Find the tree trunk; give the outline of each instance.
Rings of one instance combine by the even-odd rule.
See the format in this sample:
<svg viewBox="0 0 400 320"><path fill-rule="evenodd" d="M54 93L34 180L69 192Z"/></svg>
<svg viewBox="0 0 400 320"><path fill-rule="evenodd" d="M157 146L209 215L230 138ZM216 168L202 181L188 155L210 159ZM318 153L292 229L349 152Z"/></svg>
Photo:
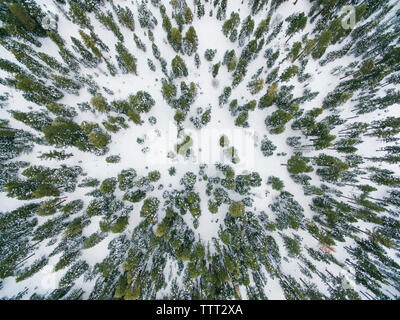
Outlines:
<svg viewBox="0 0 400 320"><path fill-rule="evenodd" d="M35 253L32 254L24 259L17 263L14 267L15 268L25 261L29 259L31 257L35 255Z"/></svg>

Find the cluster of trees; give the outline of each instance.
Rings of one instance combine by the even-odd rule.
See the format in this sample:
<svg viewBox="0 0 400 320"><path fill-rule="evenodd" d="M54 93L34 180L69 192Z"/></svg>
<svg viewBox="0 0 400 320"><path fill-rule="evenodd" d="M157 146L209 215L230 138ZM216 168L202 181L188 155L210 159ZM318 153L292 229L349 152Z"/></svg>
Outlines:
<svg viewBox="0 0 400 320"><path fill-rule="evenodd" d="M20 282L35 276L57 255L53 271L65 271L55 290L44 295L31 292L30 299L81 299L123 299L127 300L160 298L173 299L241 299L244 291L250 299L266 299L267 275L278 279L285 297L289 299L398 299L400 266L395 260L400 240L399 235L400 177L395 173L400 157L399 147L400 121L391 111L399 102L399 16L390 13L395 7L388 1L365 1L356 6L356 28L343 29L341 9L346 1L312 1L311 12L297 12L279 21L274 18L283 0L249 0L249 16L241 16L241 10L227 12L228 0L194 1L194 13L185 0L173 0L168 4L155 0L122 6L114 1L56 0L60 15L56 17L75 27L77 36L66 40L55 29L47 31L42 23L47 13L33 0L17 0L0 2L0 43L9 54L0 59L1 85L11 92L0 96L0 107L9 111L9 119L0 119L0 193L25 202L20 207L0 214L0 279L11 277ZM203 57L208 63L210 79L218 77L225 65L230 76L218 98L219 107L228 109L237 127L251 127L249 112L262 113L269 136L264 135L258 150L265 157L280 156L287 176L296 186L275 175L261 177L258 171L237 173L238 151L225 135L220 137L219 146L232 165L200 166L198 174L192 171L182 173L171 166L168 178L152 167L144 176L132 168L123 169L118 175L100 180L86 176L80 165L73 165L77 150L105 156L114 133L127 128L127 120L143 125L142 115L150 113L157 101L145 90L128 93L126 98L109 98L116 93L100 84L99 75L129 77L139 82L138 59L152 53L156 61L147 58L147 63L166 103L173 109L173 116L183 141L176 145L176 153L189 158L195 142L183 132L186 117L198 130L209 123L215 106L193 109L200 88L189 72L192 65L188 59L193 59L199 71ZM230 44L219 62L216 48L199 52L200 43L193 22L205 15L207 9ZM331 70L338 83L317 105L310 103L319 93L307 88L314 78L307 71L312 63L321 67L345 56L352 58L352 63ZM206 242L198 237L201 217L207 208L219 225L218 237ZM316 267L322 264L353 267L356 289L343 286L343 276ZM85 259L85 252L105 240L109 240L104 260L91 266ZM157 45L161 28L167 33L165 43L174 54L169 67ZM302 275L295 278L281 270L281 260L297 264ZM364 156L360 147L365 140L373 149L378 141L384 144L372 156ZM267 212L260 211L258 198L261 187L274 190L263 202ZM338 262L334 253L337 242L345 242L346 259ZM285 147L277 144L288 126L298 136L287 137ZM103 160L111 167L123 159L117 155L106 155ZM18 106L14 94L35 105L26 110ZM179 189L161 184L177 174ZM88 235L84 231L99 216L98 230ZM82 292L78 280L95 283L89 292ZM42 150L38 158L45 164L36 166L34 158L25 156L37 150ZM293 192L297 187L305 193L301 202ZM44 43L53 45L55 56L42 47ZM91 96L82 102L81 91L85 88ZM274 48L274 39L279 44L288 44L285 50ZM155 19L154 8L160 11L162 22ZM41 246L48 248L45 255L37 256ZM85 192L83 199L77 199L74 191ZM69 97L80 102L68 106ZM154 126L158 120L151 116L148 121ZM372 121L358 117L369 113ZM25 291L12 298L26 298ZM247 91L250 98L236 96ZM137 47L130 53L130 42ZM115 47L115 57L111 56L111 47ZM244 90L235 90L243 82ZM247 70L258 70L250 76ZM134 219L135 229L129 228Z"/></svg>

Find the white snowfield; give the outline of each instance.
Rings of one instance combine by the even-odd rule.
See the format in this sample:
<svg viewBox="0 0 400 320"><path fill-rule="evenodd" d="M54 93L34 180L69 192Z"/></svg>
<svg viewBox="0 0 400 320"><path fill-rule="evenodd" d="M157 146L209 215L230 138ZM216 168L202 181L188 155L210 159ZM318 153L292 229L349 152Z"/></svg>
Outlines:
<svg viewBox="0 0 400 320"><path fill-rule="evenodd" d="M263 247L257 239L264 237L254 224L246 228L244 217L255 217L264 233L275 241L280 255L279 275L267 269L265 264L256 259L257 271L248 267L249 282L247 286L230 275L231 299L240 294L241 299L255 298L250 288L258 288L259 274L264 277L262 287L264 299L300 298L283 287L293 278L305 291L310 287L328 299L333 292L332 283L322 281L320 274L336 276L343 290L357 291L360 299L370 299L377 296L355 278L359 271L346 261L354 262L345 247L357 247L355 238L344 236L344 242L336 241L329 252L324 255L322 243L306 228L316 214L313 210L313 196L306 195L302 185L294 181L287 167L288 160L299 150L304 157L312 159L323 153L344 160L346 155L332 148L317 150L313 147L293 148L287 144L287 138L297 136L302 146L312 145L315 137L303 135L301 131L292 129L294 118L285 125L285 131L280 134L270 134L264 120L279 108L275 104L265 109L256 108L248 113L249 128L237 127L229 109L230 102L236 98L240 106L263 97L271 85L266 83L258 93L252 95L247 86L253 77L265 79L273 69L279 66L279 75L291 65L302 67L302 61L309 59L302 73L312 75L303 82L296 76L285 82L278 80L279 88L293 86L293 99L302 97L306 91L318 93L314 99L298 104L304 114L313 109L322 107L324 99L342 82L343 69L353 62L359 62L363 59L350 54L335 58L323 65L319 64L331 54L353 42L351 35L329 47L321 59L315 60L310 56L293 62L289 59L284 60L295 42L302 42L304 37L313 38L317 20L307 23L306 27L289 39L284 35L289 23L286 18L294 14L304 12L307 17L314 3L307 1L284 1L272 15L268 33L263 36L265 41L279 23L283 23L281 31L270 43L266 44L248 65L246 75L237 87L232 87L233 73L222 63L215 80L212 75L213 65L223 61L226 50L234 50L238 59L245 47L229 40L222 32L223 21L216 19L217 9L209 2L200 1L205 5L205 15L198 19L196 1L185 1L193 13L193 25L198 37L198 53L201 60L200 67L196 67L194 55L179 54L187 65L188 76L173 80L180 94L180 82L195 83L198 93L182 125L184 129L180 134L174 118L175 110L163 99L161 79L166 78L159 62L154 57L147 29L140 26L138 19L138 5L136 1L113 1L115 5L131 8L136 23L134 33L119 23L110 1L98 7L103 12L110 12L118 24L124 39L123 44L137 60L137 74L117 72L115 76L110 75L104 62L93 68L81 67L80 75L91 76L108 102L125 99L139 91L147 91L156 102L150 111L141 115L144 124L137 125L124 116L129 127L110 134L111 138L107 153L101 156L81 151L71 146L60 149L74 156L61 161L37 158L42 154L57 149L49 144L36 144L31 153L23 154L7 162L23 161L51 168L59 168L61 164L81 167L84 174L79 176L77 186L87 177L96 178L99 182L118 176L122 170L134 168L138 177L145 177L152 171L159 171L161 179L151 184L155 187L145 197L157 197L161 203L154 219L153 232L166 216L167 204L164 197L166 191L183 190L181 180L188 171L198 175L193 191L199 195L201 214L196 220L190 212L180 216L183 220L182 224L191 231L196 242L201 242L206 250L205 258L208 267L213 262L206 257L218 256L222 264L224 253L232 254L235 250L220 241L220 231L229 228L226 224L230 206L227 202L220 205L217 213L210 213L207 187L211 178L224 178L224 174L215 165L221 163L231 166L237 176L258 172L262 182L243 195L227 189L231 201L240 201L251 197L238 228L243 232L237 243L245 243L248 236L258 245L251 251L257 254ZM80 255L72 264L55 271L63 252L50 255L66 236L62 232L37 244L34 255L17 267L21 270L31 265L35 260L45 256L49 259L46 265L27 279L17 282L17 275L1 278L0 297L7 299L23 298L28 299L34 294L45 297L60 287L59 283L74 262L81 260L87 263L89 271L74 279L69 293L81 289L79 299L89 299L101 272L91 278L87 275L110 254L109 244L123 234L130 240L135 229L145 219L139 215L143 202L133 203L123 199L125 192L117 187L113 195L127 207L134 206L128 215L128 225L122 233L106 232L102 240L92 248L80 250ZM399 103L358 116L353 110L361 93L360 89L354 93L353 97L333 111L325 110L316 119L317 123L330 115L337 114L345 123L334 127L330 133L339 139L342 130L354 122L368 123L391 116L400 117ZM139 299L170 299L177 291L176 286L190 293L185 275L190 261L179 262L170 252L165 252L165 266L158 272L164 275L164 285L155 292L146 296L144 288ZM363 193L354 184L375 186L377 190L368 195L375 199L387 198L390 187L359 179L357 183L346 182L339 185L321 180L314 163L315 171L307 173L310 185L319 187L323 184L342 193L326 192L336 200L354 204L353 197ZM9 119L9 127L25 130L40 137L44 135L10 116L9 109L25 112L47 109L24 99L21 91L7 86L0 86L0 94L9 93L10 97L5 106L0 109L0 119ZM92 94L83 86L77 95L66 93L58 102L75 108L77 114L73 119L74 123L93 122L101 125L111 116L119 116L115 111L101 113L92 108L86 111L79 110L78 103L90 102ZM302 228L266 228L260 217L265 213L270 224L277 221L280 210L289 210L280 197L281 191L287 191L303 209ZM80 39L79 26L66 18L59 7L68 12L69 4L56 6L56 1L36 0L44 12L48 11L58 16L57 31L73 54L71 36ZM366 160L356 168L361 172L372 166L390 170L400 175L399 164L377 163L367 159L378 155L376 151L388 144L376 137L364 135L356 153ZM177 54L168 41L159 7L148 1L147 6L158 22L153 31L154 41L167 65L168 75L171 71L171 62ZM117 67L116 36L95 18L95 13L89 13L89 17L94 31L110 49L105 56ZM90 192L96 188L78 187L72 192L60 195L68 201L84 200L82 211L64 220L69 223L79 216L85 217L89 203L94 199ZM46 199L24 200L8 197L6 192L0 192L0 215L29 203L40 203ZM241 23L252 13L247 1L228 0L225 19L230 19L231 12L239 13ZM63 63L55 43L49 37L37 39L43 44L40 48L32 46L35 51L44 52ZM200 129L196 128L190 118L199 116L197 108L211 108L211 121ZM99 224L102 219L102 214L90 217L81 234L86 238L100 231ZM400 288L389 281L379 288L390 300L400 296ZM269 0L261 11L251 17L256 28L267 16L274 1ZM382 246L384 255L400 264L398 240L394 239L397 244L390 248ZM301 252L300 256L292 256L285 244L285 237L298 240ZM235 148L239 162L233 163L228 149L219 145L222 134L228 138L229 146ZM177 153L176 146L184 141L186 136L192 137L188 147L192 152L190 157ZM267 49L280 50L274 66L269 69L264 53ZM178 27L173 16L179 11L172 7L169 1L161 1L174 27ZM261 147L266 136L276 148L271 156L264 156ZM141 272L150 272L157 267L153 253L144 258L149 261ZM233 89L227 103L220 107L219 98L226 86ZM283 190L274 190L268 180L270 176L278 177L284 184ZM353 225L362 230L373 230L375 224L359 219ZM393 7L379 23L391 19L400 8L400 3L392 0ZM392 84L380 88L374 95L384 97L388 88L399 92L399 85ZM22 66L9 51L0 46L0 56ZM38 216L38 226L63 214L60 210L52 216ZM377 11L366 19L356 23L355 27L375 20L380 11ZM211 63L203 57L207 49L217 50ZM390 215L389 208L378 215L398 218L399 208L391 208L397 215ZM140 50L135 43L133 33L145 44L146 51ZM110 155L119 155L119 163L105 162ZM363 232L356 235L361 239L369 240L369 235ZM152 71L148 66L148 58L154 62L156 70ZM200 285L198 278L190 281L191 286ZM118 267L121 276L126 271L121 263ZM168 173L171 166L177 170L175 176ZM149 116L158 119L154 125L149 122ZM242 263L242 259L232 256L233 262ZM7 72L0 70L0 78L8 76ZM190 25L184 23L182 36ZM325 259L316 259L319 252ZM76 77L71 71L67 76Z"/></svg>

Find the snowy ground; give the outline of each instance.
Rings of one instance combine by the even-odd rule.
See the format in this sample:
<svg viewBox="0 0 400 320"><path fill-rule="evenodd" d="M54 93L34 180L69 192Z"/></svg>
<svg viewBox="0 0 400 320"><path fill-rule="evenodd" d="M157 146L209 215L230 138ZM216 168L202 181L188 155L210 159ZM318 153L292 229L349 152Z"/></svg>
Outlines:
<svg viewBox="0 0 400 320"><path fill-rule="evenodd" d="M157 72L151 72L147 66L147 58L152 57L151 44L144 30L137 23L135 32L146 45L148 51L144 53L136 48L132 34L127 28L120 28L125 38L124 45L138 58L138 76L119 74L113 77L102 74L97 68L83 71L93 75L96 82L114 92L113 96L102 93L110 100L123 99L140 90L148 91L156 102L152 110L148 113L142 126L136 126L129 121L130 128L113 134L108 153L102 157L72 148L65 149L66 153L72 152L74 156L62 162L69 166L80 165L88 177L94 177L101 181L107 178L116 177L123 169L134 168L141 177L153 170L159 170L162 178L158 183L178 187L180 179L187 171L198 173L200 163L208 163L207 175L214 176L218 173L213 164L215 158L219 159L223 150L216 144L222 134L230 135L242 161L233 167L237 174L257 171L263 180L261 187L251 190L255 194L253 208L246 208L254 212L267 211L273 220L275 215L267 208L280 193L267 185L267 178L272 175L280 178L284 183L284 189L292 194L304 209L305 218L311 220L314 214L309 207L312 198L304 196L302 185L294 183L284 165L294 152L286 143L286 137L299 136L299 131L292 130L289 122L283 135L269 135L265 127L265 117L275 111L275 107L250 112L248 134L234 126L234 118L229 115L228 104L221 109L218 105L218 98L224 87L231 85L232 76L223 65L217 77L218 85L216 89L213 85L210 70L213 64L222 60L226 50L235 49L238 56L241 48L229 41L221 32L221 24L215 17L209 17L207 8L206 15L200 20L195 18L193 24L199 38L199 52L202 59L200 69L196 68L193 57L184 58L190 75L182 81L195 81L200 93L191 109L191 115L195 115L196 108L212 106L211 122L200 132L193 127L188 116L184 126L194 139L194 150L198 152L196 159L186 160L180 157L174 161L166 157L176 141L175 127L173 119L174 113L161 96L161 67L157 61ZM322 67L311 58L305 72L313 74L312 79L301 85L295 77L285 85L295 85L294 98L302 95L306 83L311 91L320 93L313 101L300 105L305 111L321 107L322 101L340 82L339 77L330 73L335 67L346 66L352 61L352 57L346 56ZM27 288L31 293L48 294L65 273L66 269L55 272L48 266L27 280L17 283L14 278L6 278L0 291L0 297L11 297ZM202 213L198 229L193 229L193 220L189 213L183 217L186 223L205 244L218 237L218 230L224 219L228 206L222 206L216 216L207 210L206 181L196 183L196 192L200 192ZM265 65L264 47L257 58L249 66L246 78L233 91L230 101L237 98L240 106L253 99L259 100L266 90L251 96L246 86L250 79L260 67L264 66L263 77L268 69ZM164 58L169 64L176 54L167 42L165 31L161 27L162 18L157 8L153 12L159 23L154 32L155 40ZM93 248L84 250L84 259L91 266L102 261L108 254L107 244L116 236L111 234ZM312 31L314 24L308 24L304 32L296 34L287 45L283 32L267 47L280 48L281 54L276 64L285 57L284 51L305 34ZM58 167L60 162L37 159L39 155L52 149L48 146L36 146L31 154L20 156L17 160L25 161L50 167ZM308 12L311 6L310 1L299 1L295 6L289 1L282 4L274 17L286 17L296 12ZM101 34L101 38L110 48L110 56L115 57L115 41L113 33L105 29L92 14L90 18L95 30ZM268 279L265 291L268 299L285 299L277 279L265 272ZM28 111L29 107L38 108L27 101L15 90L7 89L13 95L8 109ZM71 23L60 14L59 32L65 40L72 36L79 38L78 27L71 28ZM282 259L282 271L298 279L302 277L296 258ZM58 102L74 106L78 103L90 101L91 95L82 88L78 96L68 95ZM20 207L23 202L6 197L6 193L0 193L0 210L5 212ZM248 6L237 1L228 1L227 18L233 10L239 12L242 20L250 14ZM103 114L80 111L74 122L91 121L100 123L107 118ZM278 148L271 157L264 157L260 149L261 140L265 134ZM302 237L302 246L319 250L319 242L302 229L293 233ZM362 156L371 156L379 146L374 139L366 140L358 148ZM57 47L49 38L41 40L42 50L51 55L57 56ZM136 204L129 220L128 235L139 222L140 205ZM83 199L86 206L89 201L84 188L77 188L75 192L68 195L69 200ZM97 231L100 217L93 217L89 226L84 229L83 234L88 236ZM74 284L85 291L83 298L87 298L94 283L83 281L82 277ZM341 262L347 257L342 245L352 245L352 239L336 247L335 258ZM37 258L50 253L56 245L48 246L45 240L36 253ZM217 49L213 62L207 62L202 56L207 48ZM346 118L353 116L350 102L341 107L341 117ZM282 239L276 231L271 233L278 244L282 257L286 251ZM363 121L367 122L386 115L378 111L364 116ZM122 159L118 164L106 163L105 157L118 154ZM33 132L34 131L16 120L10 119L11 126ZM50 1L39 0L39 3L55 13L58 9ZM347 272L334 264L327 267L334 275ZM264 10L254 17L256 27L267 14ZM311 184L320 185L319 177L313 171ZM50 258L49 266L57 264L60 254ZM146 119L154 115L158 120L156 125L151 125ZM1 56L13 60L12 56L1 47ZM178 172L172 178L167 172L172 165ZM398 115L398 105L384 112ZM9 118L6 108L0 110L0 118ZM342 191L349 194L356 192L353 187L344 187ZM279 67L283 71L292 64L287 60ZM161 199L163 190L156 190L151 194ZM378 198L386 193L382 189L372 195ZM247 297L245 287L241 286L240 291L243 299ZM327 52L336 50L344 44L330 46ZM136 139L146 137L144 145L137 144ZM328 265L314 261L322 271ZM166 276L175 268L172 264L165 271ZM210 134L211 139L201 139L201 134ZM319 287L322 293L328 294L325 285ZM123 5L130 5L128 1L114 1ZM146 145L150 150L145 154L141 151ZM122 197L123 191L116 190L117 197ZM313 261L304 249L302 255ZM166 4L169 17L173 10ZM312 151L305 155L310 156L319 154ZM232 138L237 133L241 139ZM326 150L327 155L336 152ZM48 218L39 217L40 222ZM99 68L106 70L103 63ZM108 4L104 9L112 9ZM321 118L328 115L325 111ZM264 197L267 190L270 194Z"/></svg>

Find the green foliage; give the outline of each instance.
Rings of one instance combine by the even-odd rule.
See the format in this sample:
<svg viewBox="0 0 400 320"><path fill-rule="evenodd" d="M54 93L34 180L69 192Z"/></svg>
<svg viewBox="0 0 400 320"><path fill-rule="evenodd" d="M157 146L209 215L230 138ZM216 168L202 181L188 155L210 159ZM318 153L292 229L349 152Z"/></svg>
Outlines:
<svg viewBox="0 0 400 320"><path fill-rule="evenodd" d="M140 212L140 216L143 217L153 217L157 212L159 208L160 201L158 198L154 197L150 197L146 199L143 204Z"/></svg>
<svg viewBox="0 0 400 320"><path fill-rule="evenodd" d="M121 69L123 73L132 73L136 75L137 75L137 60L127 49L120 41L116 45L116 50L118 54L116 57L118 64L119 68Z"/></svg>
<svg viewBox="0 0 400 320"><path fill-rule="evenodd" d="M222 135L219 140L219 144L221 147L225 147L229 146L229 140L227 136L226 135Z"/></svg>
<svg viewBox="0 0 400 320"><path fill-rule="evenodd" d="M280 109L275 111L269 116L265 119L265 123L271 134L279 134L285 131L285 124L290 121L293 117L291 114L283 110Z"/></svg>
<svg viewBox="0 0 400 320"><path fill-rule="evenodd" d="M268 179L267 183L271 185L273 189L279 191L283 189L284 188L284 184L282 180L281 181L278 177L272 176L271 175Z"/></svg>
<svg viewBox="0 0 400 320"><path fill-rule="evenodd" d="M104 148L107 146L110 141L110 136L107 134L106 134L98 129L95 129L89 134L88 139L95 147L100 148Z"/></svg>
<svg viewBox="0 0 400 320"><path fill-rule="evenodd" d="M148 177L151 182L155 182L159 180L161 177L161 175L159 171L151 171L153 172L149 172Z"/></svg>
<svg viewBox="0 0 400 320"><path fill-rule="evenodd" d="M217 50L215 49L216 50L211 49L207 49L205 52L204 56L207 61L212 61L214 58L216 54Z"/></svg>
<svg viewBox="0 0 400 320"><path fill-rule="evenodd" d="M71 3L70 8L69 14L72 19L73 22L77 24L83 28L87 28L92 29L89 17L81 7L81 6L76 3Z"/></svg>
<svg viewBox="0 0 400 320"><path fill-rule="evenodd" d="M77 114L76 110L72 107L69 107L63 104L53 102L47 104L46 107L49 111L57 116L61 117L72 118L76 116Z"/></svg>
<svg viewBox="0 0 400 320"><path fill-rule="evenodd" d="M116 163L120 162L121 158L119 155L113 155L109 156L105 159L107 163Z"/></svg>
<svg viewBox="0 0 400 320"><path fill-rule="evenodd" d="M315 48L312 52L312 57L315 59L320 59L324 54L332 38L332 32L328 30L329 31L326 31L322 32L318 39L317 44Z"/></svg>
<svg viewBox="0 0 400 320"><path fill-rule="evenodd" d="M175 51L177 53L181 51L182 45L182 37L181 33L178 29L174 28L171 28L171 30L168 34L168 40L170 44Z"/></svg>
<svg viewBox="0 0 400 320"><path fill-rule="evenodd" d="M146 196L146 192L145 192L141 190L137 190L133 192L129 192L124 195L123 200L126 200L135 203L142 201Z"/></svg>
<svg viewBox="0 0 400 320"><path fill-rule="evenodd" d="M281 19L284 0L251 0L240 5L240 11L227 13L228 0L195 1L172 0L167 4L160 0L130 2L86 0L54 0L59 30L46 31L44 17L54 16L45 7L31 0L0 1L0 43L6 51L0 59L1 80L0 108L10 121L0 119L0 192L12 199L2 207L19 206L17 200L27 202L18 209L0 213L0 290L10 282L26 281L28 287L9 299L101 299L147 300L157 298L174 300L197 299L267 299L267 275L278 280L286 299L390 299L399 294L399 267L395 250L399 240L400 179L398 175L400 119L394 113L400 99L398 89L400 60L398 14L393 3L369 0L356 6L356 26L351 29L342 27L344 0L313 0L307 10L288 14ZM239 145L217 132L216 152L231 164L193 165L203 148L188 130L192 125L199 130L208 125L225 127L230 122L241 128L257 127L262 115L269 134L282 134L289 123L291 132L285 136L254 135L254 146L259 147L258 165L267 166L263 179L257 171L249 172L240 163ZM145 153L154 148L144 134L149 128L162 138L163 120L172 118L177 128L179 142L160 156L172 161L187 161L187 166L140 166L144 159L122 159L115 150L127 147ZM29 285L53 259L54 272L61 272L57 289L26 296ZM198 40L205 35L202 23L219 22L227 47L219 53ZM335 266L343 268L344 262L352 268L357 286L346 290L346 279L334 272ZM330 71L329 92L313 92L310 88ZM105 249L103 258L92 266L85 261L90 248ZM100 181L92 176L98 164L109 170L111 178ZM117 162L133 161L141 174L127 167L116 176ZM280 168L296 184L290 185L273 170ZM296 264L302 275L295 279L286 268ZM208 228L219 231L209 241L201 234ZM314 248L302 244L303 233L314 242ZM126 135L131 135L132 146L121 146ZM158 22L165 33L163 37L156 36ZM138 77L138 62L144 65L145 72ZM174 53L172 61L165 61L169 50ZM338 242L345 251L335 253ZM128 123L130 119L135 125L129 131ZM141 27L135 31L135 18ZM295 196L284 189L296 190ZM80 287L85 281L88 292ZM47 255L37 255L44 248ZM205 66L200 60L204 52Z"/></svg>
<svg viewBox="0 0 400 320"><path fill-rule="evenodd" d="M233 201L229 208L229 210L230 214L234 217L239 217L243 215L245 211L245 206L243 202L241 201Z"/></svg>
<svg viewBox="0 0 400 320"><path fill-rule="evenodd" d="M183 50L186 54L190 56L197 51L198 45L198 37L194 28L191 26L186 33L184 38L183 41Z"/></svg>
<svg viewBox="0 0 400 320"><path fill-rule="evenodd" d="M301 13L292 15L285 19L288 23L289 21L289 25L286 31L286 36L292 35L304 29L307 23L307 17L302 11Z"/></svg>
<svg viewBox="0 0 400 320"><path fill-rule="evenodd" d="M106 100L102 95L99 95L92 98L91 101L92 106L98 111L103 113L109 111L109 106Z"/></svg>
<svg viewBox="0 0 400 320"><path fill-rule="evenodd" d="M267 18L269 19L265 19L260 22L257 28L254 33L256 39L262 38L261 37L268 32L270 20L270 17Z"/></svg>
<svg viewBox="0 0 400 320"><path fill-rule="evenodd" d="M299 68L295 65L291 65L293 66L288 67L282 74L280 78L282 82L283 81L286 82L290 80L293 77L299 72Z"/></svg>
<svg viewBox="0 0 400 320"><path fill-rule="evenodd" d="M214 65L212 69L212 75L214 79L218 74L220 66L220 63L218 63Z"/></svg>
<svg viewBox="0 0 400 320"><path fill-rule="evenodd" d="M278 197L269 206L273 212L277 215L276 223L276 227L280 230L284 230L288 228L297 229L303 226L303 222L304 216L303 212L304 210L300 204L296 201L291 193L282 190Z"/></svg>
<svg viewBox="0 0 400 320"><path fill-rule="evenodd" d="M184 77L188 76L188 71L186 65L184 61L181 57L177 55L172 61L171 64L173 74L174 78L177 78Z"/></svg>
<svg viewBox="0 0 400 320"><path fill-rule="evenodd" d="M123 217L118 217L118 218L110 228L111 232L116 233L122 233L126 228L129 222L128 221L128 217L126 216L121 216Z"/></svg>
<svg viewBox="0 0 400 320"><path fill-rule="evenodd" d="M186 24L191 24L193 21L193 14L190 8L186 6L184 15Z"/></svg>
<svg viewBox="0 0 400 320"><path fill-rule="evenodd" d="M18 271L16 279L16 282L20 282L25 280L31 277L42 269L46 266L49 260L45 256L41 258L36 260L28 267L27 267L22 270Z"/></svg>
<svg viewBox="0 0 400 320"><path fill-rule="evenodd" d="M225 230L219 232L219 236L221 240L225 245L229 245L231 240L231 237L229 232L226 228Z"/></svg>
<svg viewBox="0 0 400 320"><path fill-rule="evenodd" d="M68 287L74 284L77 279L81 276L89 269L89 266L85 261L81 260L77 262L65 273L65 275L60 279L59 284L59 288L63 288Z"/></svg>
<svg viewBox="0 0 400 320"><path fill-rule="evenodd" d="M125 169L121 171L121 172L118 176L119 189L122 191L125 191L129 189L133 188L134 184L134 180L137 176L136 170L132 169Z"/></svg>
<svg viewBox="0 0 400 320"><path fill-rule="evenodd" d="M192 190L193 189L195 185L197 180L197 176L192 172L187 172L183 177L180 182L180 183L184 185L185 189L190 190Z"/></svg>
<svg viewBox="0 0 400 320"><path fill-rule="evenodd" d="M292 238L285 236L283 238L285 247L288 251L290 257L295 257L299 256L301 252L301 248L299 240L296 237Z"/></svg>
<svg viewBox="0 0 400 320"><path fill-rule="evenodd" d="M124 38L118 26L114 21L112 13L109 10L106 14L101 12L96 12L96 17L108 30L112 31L119 41L123 42L124 40Z"/></svg>
<svg viewBox="0 0 400 320"><path fill-rule="evenodd" d="M287 163L287 168L290 174L298 174L306 172L311 172L314 170L312 166L306 165L309 161L309 159L299 156L295 155L290 158Z"/></svg>
<svg viewBox="0 0 400 320"><path fill-rule="evenodd" d="M265 81L264 83L264 79L256 79L249 82L247 87L248 87L250 92L254 95L260 92L263 88Z"/></svg>
<svg viewBox="0 0 400 320"><path fill-rule="evenodd" d="M269 140L267 136L264 136L263 140L261 142L261 151L265 157L267 157L272 156L274 152L277 148L272 142L273 141Z"/></svg>

